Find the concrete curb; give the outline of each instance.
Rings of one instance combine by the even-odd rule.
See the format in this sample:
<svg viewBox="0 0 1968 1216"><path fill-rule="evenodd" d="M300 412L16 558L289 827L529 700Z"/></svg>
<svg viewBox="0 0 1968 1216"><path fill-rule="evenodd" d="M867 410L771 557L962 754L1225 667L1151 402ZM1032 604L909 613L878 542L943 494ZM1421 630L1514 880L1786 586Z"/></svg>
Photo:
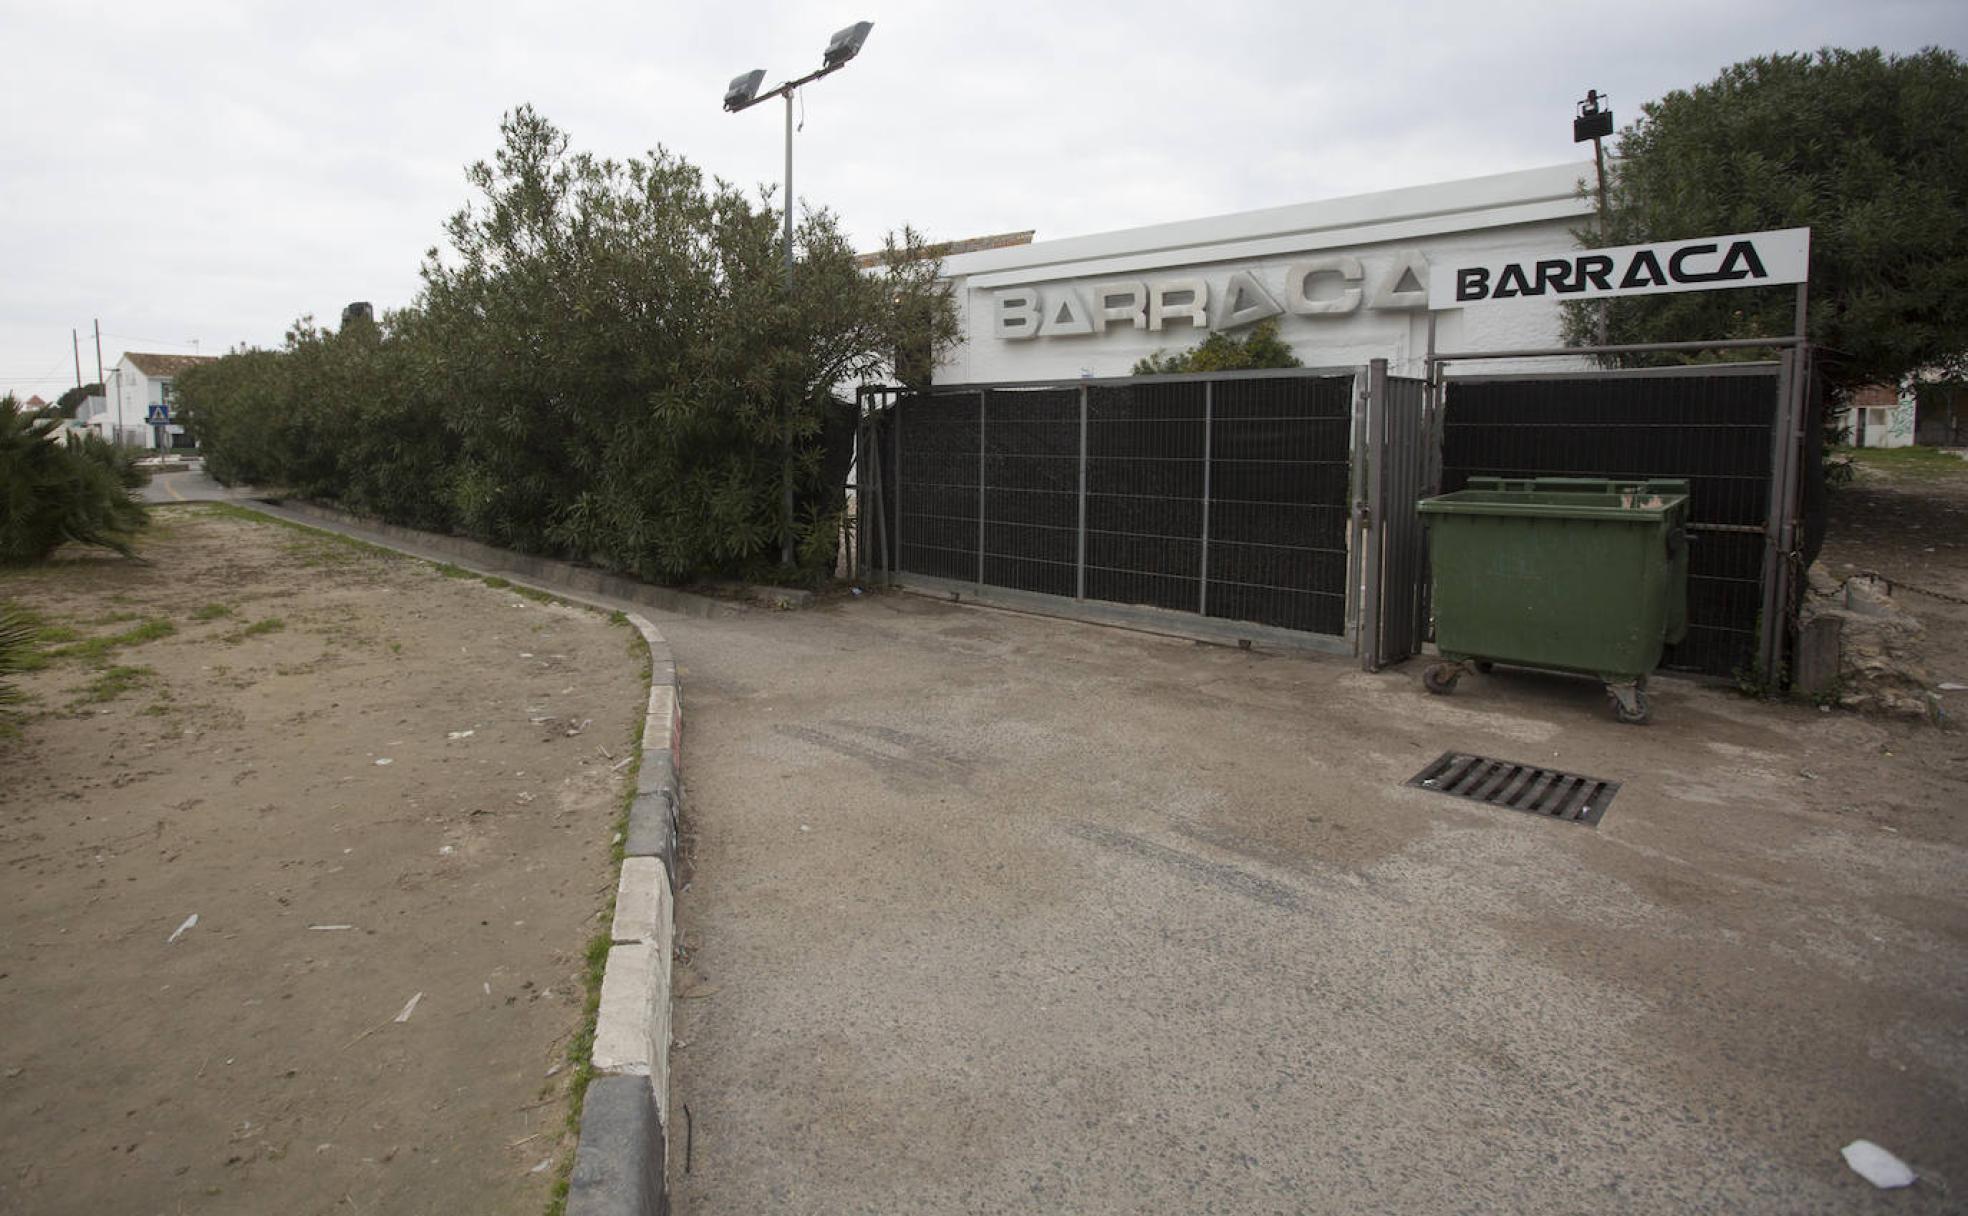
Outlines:
<svg viewBox="0 0 1968 1216"><path fill-rule="evenodd" d="M663 1174L671 1119L669 1085L676 846L681 803L682 708L672 651L658 630L639 614L625 614L648 644L652 671L637 788L631 807L591 1058L594 1075L583 1110L575 1166L568 1195L567 1216L656 1216L669 1210Z"/></svg>
<svg viewBox="0 0 1968 1216"><path fill-rule="evenodd" d="M411 529L298 499L249 499L248 505L266 508L270 514L304 521L310 519L357 528L416 547L413 556L449 558L487 574L539 581L549 591L603 595L682 615L703 618L737 615L750 611L748 606L648 583L569 562L519 553L465 538Z"/></svg>
<svg viewBox="0 0 1968 1216"><path fill-rule="evenodd" d="M670 1113L669 1072L677 837L681 808L682 702L673 652L659 630L638 612L623 612L649 649L651 675L636 792L631 807L591 1057L593 1074L585 1098L566 1208L567 1216L662 1216L670 1210L665 1174ZM581 599L581 590L649 602L615 590L615 582L695 603L680 610L693 615L726 615L740 610L720 602L618 578L565 563L526 557L474 542L371 521L311 504L251 502L249 508L303 523L310 519L385 538L385 546L428 561L434 554L455 558L481 574L520 575L524 584L608 612L613 606Z"/></svg>

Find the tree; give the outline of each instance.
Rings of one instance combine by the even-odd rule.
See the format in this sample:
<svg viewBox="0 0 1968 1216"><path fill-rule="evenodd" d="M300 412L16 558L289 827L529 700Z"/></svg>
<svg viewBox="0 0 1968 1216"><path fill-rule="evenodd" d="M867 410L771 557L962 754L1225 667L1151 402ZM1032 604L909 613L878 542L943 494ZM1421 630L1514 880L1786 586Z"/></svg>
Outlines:
<svg viewBox="0 0 1968 1216"><path fill-rule="evenodd" d="M505 116L499 151L467 171L477 197L448 221L446 248L428 251L416 306L375 321L352 317L334 334L301 320L280 351L242 351L186 373L178 385L185 415L215 477L279 486L419 527L452 529L521 551L554 553L669 582L706 574L787 577L772 565L788 538L803 562L792 578L830 571L859 411L838 389L889 375L922 378L957 334L954 306L935 260L912 231L890 241L880 272L864 272L830 212L808 211L796 229L797 266L788 286L778 212L662 150L620 163L571 151L568 137L528 106Z"/></svg>
<svg viewBox="0 0 1968 1216"><path fill-rule="evenodd" d="M1622 130L1611 172L1606 226L1579 234L1588 245L1617 245L1808 225L1812 230L1809 335L1817 350L1819 371L1835 397L1868 383L1892 383L1923 367L1960 373L1968 356L1968 66L1952 51L1931 49L1907 56L1831 49L1759 58L1732 66L1713 82L1645 104L1638 120ZM1603 306L1608 340L1616 343L1787 335L1793 328L1794 291L1786 287L1656 295L1568 305L1566 340L1580 345L1593 340Z"/></svg>
<svg viewBox="0 0 1968 1216"><path fill-rule="evenodd" d="M64 417L73 418L77 409L86 398L104 395L104 386L99 382L68 389L61 394L56 403L56 407Z"/></svg>
<svg viewBox="0 0 1968 1216"><path fill-rule="evenodd" d="M148 480L130 452L122 451L93 434L65 441L50 435L62 419L57 405L30 412L23 410L11 394L0 398L0 566L26 564L43 560L68 542L107 547L128 556L136 533L148 523L147 511L132 493Z"/></svg>
<svg viewBox="0 0 1968 1216"><path fill-rule="evenodd" d="M1258 322L1242 339L1215 331L1194 347L1172 355L1160 350L1138 361L1131 370L1133 375L1146 375L1301 367L1301 361L1292 354L1291 347L1278 337L1278 327L1275 319Z"/></svg>

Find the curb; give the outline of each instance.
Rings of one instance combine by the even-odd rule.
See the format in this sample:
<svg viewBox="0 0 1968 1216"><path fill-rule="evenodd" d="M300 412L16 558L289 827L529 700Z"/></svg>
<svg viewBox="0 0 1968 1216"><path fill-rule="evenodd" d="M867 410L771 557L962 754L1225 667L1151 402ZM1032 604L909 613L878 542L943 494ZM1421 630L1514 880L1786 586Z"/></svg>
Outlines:
<svg viewBox="0 0 1968 1216"><path fill-rule="evenodd" d="M650 649L651 680L637 788L631 807L591 1057L594 1076L586 1094L566 1208L567 1216L658 1216L669 1211L665 1174L670 1116L669 1065L676 850L681 801L680 770L683 718L673 654L659 631L637 613L627 615Z"/></svg>
<svg viewBox="0 0 1968 1216"><path fill-rule="evenodd" d="M484 569L486 573L532 579L548 584L547 590L604 595L680 615L707 619L746 613L749 606L645 582L566 561L515 552L461 537L418 530L298 499L288 498L270 499L260 498L241 501L283 517L318 520L358 528L427 550L413 555L427 557L433 553Z"/></svg>
<svg viewBox="0 0 1968 1216"><path fill-rule="evenodd" d="M667 1133L670 1123L669 1064L677 838L681 807L682 707L674 654L659 630L638 612L622 612L649 649L651 671L637 788L631 805L590 1062L593 1075L585 1094L565 1216L666 1216L670 1208L666 1183ZM476 542L381 523L311 504L250 502L243 504L275 518L319 520L386 537L406 546L396 550L425 561L432 551L483 567L480 574L520 575L538 589L604 611L617 611L610 605L580 600L582 590L650 603L648 596L619 592L614 584L690 602L679 612L716 617L743 611L714 600L639 583L565 563L515 554Z"/></svg>

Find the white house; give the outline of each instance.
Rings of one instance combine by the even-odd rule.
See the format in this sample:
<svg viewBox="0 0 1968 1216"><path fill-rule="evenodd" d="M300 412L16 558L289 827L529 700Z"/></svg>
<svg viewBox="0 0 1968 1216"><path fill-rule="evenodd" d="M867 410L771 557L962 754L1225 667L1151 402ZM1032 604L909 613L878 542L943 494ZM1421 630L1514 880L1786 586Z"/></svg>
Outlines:
<svg viewBox="0 0 1968 1216"><path fill-rule="evenodd" d="M175 378L189 368L216 360L208 356L127 352L117 362L105 387L107 400L105 412L89 420L105 437L135 446L154 449L191 447L191 440L172 416Z"/></svg>
<svg viewBox="0 0 1968 1216"><path fill-rule="evenodd" d="M1578 247L1571 232L1592 214L1581 186L1593 169L1583 162L1092 235L952 254L944 259L944 274L953 284L964 338L937 369L938 382L956 384L1127 375L1142 356L1191 347L1214 330L1239 330L1265 319L1276 319L1281 337L1307 367L1353 366L1384 357L1395 374L1421 375L1427 353L1430 263ZM1437 349L1497 349L1558 346L1561 312L1555 299L1539 298L1502 307L1450 308L1437 312Z"/></svg>

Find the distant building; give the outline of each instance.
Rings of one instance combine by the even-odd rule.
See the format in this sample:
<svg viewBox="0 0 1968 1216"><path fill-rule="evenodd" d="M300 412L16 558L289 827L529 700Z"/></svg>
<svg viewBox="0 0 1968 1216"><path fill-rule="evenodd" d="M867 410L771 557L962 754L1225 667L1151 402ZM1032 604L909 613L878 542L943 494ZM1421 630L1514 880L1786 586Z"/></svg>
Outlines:
<svg viewBox="0 0 1968 1216"><path fill-rule="evenodd" d="M154 449L187 448L195 446L174 415L176 378L188 369L217 359L210 356L126 352L117 362L106 387L108 399L103 415L89 420L105 437L128 445Z"/></svg>
<svg viewBox="0 0 1968 1216"><path fill-rule="evenodd" d="M26 412L36 412L46 408L50 404L37 394L29 397L22 405L22 409Z"/></svg>
<svg viewBox="0 0 1968 1216"><path fill-rule="evenodd" d="M1852 445L1860 447L1887 448L1911 446L1914 442L1915 418L1915 391L1910 381L1906 386L1869 385L1856 390L1847 408L1843 427Z"/></svg>

